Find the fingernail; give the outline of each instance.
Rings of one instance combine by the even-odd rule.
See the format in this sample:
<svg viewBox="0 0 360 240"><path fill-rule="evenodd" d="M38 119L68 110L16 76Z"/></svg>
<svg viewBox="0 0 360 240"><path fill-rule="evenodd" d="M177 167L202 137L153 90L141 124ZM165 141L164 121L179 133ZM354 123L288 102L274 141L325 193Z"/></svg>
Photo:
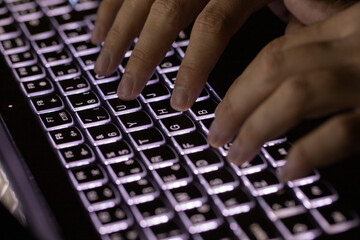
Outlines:
<svg viewBox="0 0 360 240"><path fill-rule="evenodd" d="M106 73L110 63L110 53L105 49L103 49L100 53L99 57L97 59L94 67L94 71L99 75L103 76L107 74Z"/></svg>
<svg viewBox="0 0 360 240"><path fill-rule="evenodd" d="M185 88L181 87L175 87L172 93L171 101L171 105L174 109L179 110L185 110L186 107L187 109L188 101L189 97L188 92Z"/></svg>
<svg viewBox="0 0 360 240"><path fill-rule="evenodd" d="M120 81L120 83L118 88L118 92L117 92L119 97L122 98L126 97L132 94L133 88L133 80L130 74L126 73L127 74L124 74Z"/></svg>
<svg viewBox="0 0 360 240"><path fill-rule="evenodd" d="M100 44L102 41L103 36L103 32L102 27L97 24L94 27L93 32L92 30L91 42L94 44Z"/></svg>

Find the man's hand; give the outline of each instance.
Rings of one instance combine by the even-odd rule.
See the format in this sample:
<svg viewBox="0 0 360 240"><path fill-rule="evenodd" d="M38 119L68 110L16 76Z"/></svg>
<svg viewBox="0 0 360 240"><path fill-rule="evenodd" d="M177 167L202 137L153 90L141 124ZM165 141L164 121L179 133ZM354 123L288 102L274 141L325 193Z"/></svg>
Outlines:
<svg viewBox="0 0 360 240"><path fill-rule="evenodd" d="M210 129L208 138L211 145L215 147L219 147L234 139L228 157L230 161L236 164L241 164L252 159L264 143L285 133L303 119L331 115L329 119L316 129L297 141L291 149L287 158L287 164L279 171L283 180L287 181L304 175L314 167L321 167L360 151L360 21L360 4L356 4L326 20L304 28L275 40L265 47L239 78L235 81L218 107L215 113L216 117Z"/></svg>
<svg viewBox="0 0 360 240"><path fill-rule="evenodd" d="M153 73L154 69L161 61L180 31L196 19L187 51L179 70L171 101L172 107L178 110L186 110L193 104L201 92L210 73L231 37L236 32L251 13L266 4L269 0L170 0L103 0L100 6L92 37L92 42L99 44L105 39L104 45L95 65L95 72L100 75L109 75L116 69L134 39L140 33L138 41L127 64L126 68L118 89L118 95L121 99L128 100L134 99L141 91Z"/></svg>

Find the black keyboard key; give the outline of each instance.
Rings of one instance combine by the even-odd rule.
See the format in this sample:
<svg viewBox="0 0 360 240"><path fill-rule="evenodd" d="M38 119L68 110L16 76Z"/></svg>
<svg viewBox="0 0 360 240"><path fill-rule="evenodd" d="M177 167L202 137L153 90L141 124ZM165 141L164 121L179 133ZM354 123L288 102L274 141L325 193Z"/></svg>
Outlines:
<svg viewBox="0 0 360 240"><path fill-rule="evenodd" d="M33 43L34 48L39 52L43 53L47 52L51 52L59 50L62 48L63 48L63 44L55 35L48 38L36 40Z"/></svg>
<svg viewBox="0 0 360 240"><path fill-rule="evenodd" d="M268 170L264 170L264 171L259 172L243 176L242 175L242 179L247 187L250 189L251 193L255 196L259 196L269 194L276 192L284 187L284 184L278 180L276 176L272 171Z"/></svg>
<svg viewBox="0 0 360 240"><path fill-rule="evenodd" d="M142 164L138 159L134 158L128 160L108 165L108 169L112 177L117 184L122 184L139 180L146 175L146 172L143 165Z"/></svg>
<svg viewBox="0 0 360 240"><path fill-rule="evenodd" d="M35 5L31 5L33 6L29 6L22 9L19 9L14 11L13 15L18 22L22 22L29 21L35 19L41 18L43 15L42 11L41 11L40 7L39 7ZM32 3L34 3L33 1Z"/></svg>
<svg viewBox="0 0 360 240"><path fill-rule="evenodd" d="M72 57L71 56L67 51L63 49L60 49L52 52L48 52L44 53L41 55L40 56L43 62L43 64L47 66L47 67L51 66L62 65L68 63L69 63L72 61Z"/></svg>
<svg viewBox="0 0 360 240"><path fill-rule="evenodd" d="M166 190L176 188L187 185L189 183L193 180L193 177L185 167L179 163L176 163L172 165L171 166L158 169L155 169L153 173L155 178L158 182L162 189Z"/></svg>
<svg viewBox="0 0 360 240"><path fill-rule="evenodd" d="M104 99L108 99L117 98L117 90L119 83L119 81L114 81L105 83L102 84L98 84L97 86L103 98Z"/></svg>
<svg viewBox="0 0 360 240"><path fill-rule="evenodd" d="M180 227L176 221L172 220L168 222L164 223L150 227L150 232L146 232L146 236L151 237L155 239L163 240L168 239L189 239L188 233L187 233Z"/></svg>
<svg viewBox="0 0 360 240"><path fill-rule="evenodd" d="M95 160L95 156L93 152L89 147L89 146L85 144L81 144L72 147L64 148L59 150L62 162L66 168L78 167L79 166L86 165L94 161Z"/></svg>
<svg viewBox="0 0 360 240"><path fill-rule="evenodd" d="M306 210L302 204L300 204L300 203L292 193L284 189L281 190L275 193L263 196L260 200L262 205L266 205L263 207L266 208L272 215L274 220L279 218L283 218L293 216L302 213L304 213Z"/></svg>
<svg viewBox="0 0 360 240"><path fill-rule="evenodd" d="M5 25L13 23L14 19L13 18L11 15L11 13L7 11L8 12L0 13L0 25Z"/></svg>
<svg viewBox="0 0 360 240"><path fill-rule="evenodd" d="M141 96L144 102L149 103L147 102L152 102L166 99L170 97L170 93L168 89L161 83L158 83L160 82L154 84L148 85L147 84L143 90L142 89Z"/></svg>
<svg viewBox="0 0 360 240"><path fill-rule="evenodd" d="M144 228L156 225L167 222L173 217L174 213L163 201L159 199L155 199L155 200L149 202L141 203L135 206L131 206L135 217L139 223L140 226Z"/></svg>
<svg viewBox="0 0 360 240"><path fill-rule="evenodd" d="M27 37L33 40L44 39L50 37L54 35L54 31L45 17L41 17L43 18L34 19L29 21L24 22L22 26Z"/></svg>
<svg viewBox="0 0 360 240"><path fill-rule="evenodd" d="M119 71L115 71L115 72L108 76L99 76L98 73L97 75L93 69L90 69L87 73L89 78L94 84L98 84L113 81L119 81L121 77L121 75Z"/></svg>
<svg viewBox="0 0 360 240"><path fill-rule="evenodd" d="M255 206L255 202L244 190L239 187L237 187L231 191L225 192L216 195L212 195L215 203L219 208L221 212L224 216L231 216L242 213L247 212Z"/></svg>
<svg viewBox="0 0 360 240"><path fill-rule="evenodd" d="M70 105L74 111L82 110L96 107L100 105L100 101L96 94L92 91L86 91L88 92L78 93L80 94L69 95L67 98Z"/></svg>
<svg viewBox="0 0 360 240"><path fill-rule="evenodd" d="M54 145L58 148L68 147L80 144L84 141L84 139L80 131L75 127L71 127L67 128L50 131L49 134L52 140Z"/></svg>
<svg viewBox="0 0 360 240"><path fill-rule="evenodd" d="M104 108L100 106L95 108L83 110L76 112L79 119L84 127L88 127L97 126L103 124L104 124L110 121L110 117L108 113Z"/></svg>
<svg viewBox="0 0 360 240"><path fill-rule="evenodd" d="M151 148L157 147L165 143L165 139L161 132L156 128L155 127L151 127L140 131L132 132L131 131L130 136L134 144L139 151Z"/></svg>
<svg viewBox="0 0 360 240"><path fill-rule="evenodd" d="M202 206L182 212L179 214L182 220L190 233L192 234L204 232L218 228L223 222L224 221L209 203L206 203L202 205Z"/></svg>
<svg viewBox="0 0 360 240"><path fill-rule="evenodd" d="M55 94L50 94L52 95L48 95L32 98L31 101L35 109L39 114L42 113L54 111L62 109L64 105L62 101L59 96Z"/></svg>
<svg viewBox="0 0 360 240"><path fill-rule="evenodd" d="M88 166L84 166L74 169L70 170L70 176L77 190L79 190L79 191L97 187L101 186L107 182L108 178L106 174L102 168L100 166L96 165L86 165Z"/></svg>
<svg viewBox="0 0 360 240"><path fill-rule="evenodd" d="M44 79L36 80L32 81L22 82L22 85L21 85L25 93L28 97L38 96L50 93L54 91L53 85L52 84L50 80L46 78L42 78Z"/></svg>
<svg viewBox="0 0 360 240"><path fill-rule="evenodd" d="M149 103L150 110L151 110L154 116L158 119L160 119L169 117L181 114L181 112L175 110L171 107L169 98L166 100L159 101L157 102L153 102Z"/></svg>
<svg viewBox="0 0 360 240"><path fill-rule="evenodd" d="M129 145L129 144L122 140L98 146L98 151L101 157L105 164L115 163L116 162L128 160L134 154L132 149Z"/></svg>
<svg viewBox="0 0 360 240"><path fill-rule="evenodd" d="M231 165L235 170L239 176L241 175L245 175L254 173L259 172L266 168L268 166L266 162L258 155L254 158L254 159L239 166L233 164Z"/></svg>
<svg viewBox="0 0 360 240"><path fill-rule="evenodd" d="M319 181L312 184L308 185L301 186L297 188L294 188L296 195L303 203L307 208L315 208L329 204L337 200L338 196L334 188L333 188L328 184L322 181Z"/></svg>
<svg viewBox="0 0 360 240"><path fill-rule="evenodd" d="M5 40L1 40L0 43L0 48L3 54L10 54L17 53L28 50L30 47L29 43L22 38L20 37L15 37L17 38L13 38Z"/></svg>
<svg viewBox="0 0 360 240"><path fill-rule="evenodd" d="M158 68L161 73L164 73L169 72L176 71L179 69L181 62L180 58L174 54L166 57L165 57L159 65Z"/></svg>
<svg viewBox="0 0 360 240"><path fill-rule="evenodd" d="M7 61L8 59L8 64L12 67L16 68L17 67L21 67L35 64L37 61L37 59L35 55L32 51L23 51L25 52L11 54L6 56Z"/></svg>
<svg viewBox="0 0 360 240"><path fill-rule="evenodd" d="M222 168L216 171L205 173L200 176L200 180L203 185L207 191L210 195L224 192L231 191L240 184L240 182L236 174L229 168Z"/></svg>
<svg viewBox="0 0 360 240"><path fill-rule="evenodd" d="M50 130L54 130L68 127L72 125L73 124L73 120L70 114L65 110L60 110L62 111L58 111L49 113L40 114L40 117L45 128L50 131Z"/></svg>
<svg viewBox="0 0 360 240"><path fill-rule="evenodd" d="M16 25L12 23L10 24L0 26L0 40L5 40L9 39L14 38L20 35L20 33L19 29L15 26Z"/></svg>
<svg viewBox="0 0 360 240"><path fill-rule="evenodd" d="M70 46L74 55L77 56L81 56L94 53L98 53L100 51L100 47L97 45L91 43L90 39L87 40L78 42L75 42L70 45Z"/></svg>
<svg viewBox="0 0 360 240"><path fill-rule="evenodd" d="M79 62L84 70L89 70L93 69L98 56L99 56L99 53L95 52L96 53L91 53L84 55L82 55L78 58Z"/></svg>
<svg viewBox="0 0 360 240"><path fill-rule="evenodd" d="M215 118L206 118L208 119L204 119L200 121L199 122L201 127L208 135L210 127L214 119Z"/></svg>
<svg viewBox="0 0 360 240"><path fill-rule="evenodd" d="M195 174L204 173L208 172L215 171L223 166L225 160L221 158L219 154L218 154L213 150L209 148L195 153L188 154L184 156L188 164L191 168Z"/></svg>
<svg viewBox="0 0 360 240"><path fill-rule="evenodd" d="M206 195L200 188L197 184L191 183L187 185L179 188L172 189L168 191L164 192L172 205L176 211L184 211L193 208L199 207L203 204L208 200Z"/></svg>
<svg viewBox="0 0 360 240"><path fill-rule="evenodd" d="M112 240L120 240L124 239L129 240L140 240L140 235L138 231L130 229L126 229L128 230L120 231L109 234L109 239Z"/></svg>
<svg viewBox="0 0 360 240"><path fill-rule="evenodd" d="M268 145L263 147L262 151L266 158L269 160L273 167L277 167L282 166L286 163L286 160L285 159L291 146L291 145L288 141L284 141L284 142L272 145Z"/></svg>
<svg viewBox="0 0 360 240"><path fill-rule="evenodd" d="M137 131L149 128L154 124L148 114L144 111L136 111L138 112L128 113L130 114L119 115L118 118L122 126L126 132L130 132Z"/></svg>
<svg viewBox="0 0 360 240"><path fill-rule="evenodd" d="M57 26L63 28L61 29L75 28L82 24L83 18L79 13L80 12L72 11L70 12L66 12L66 13L55 16L54 17L54 22Z"/></svg>
<svg viewBox="0 0 360 240"><path fill-rule="evenodd" d="M84 41L90 39L91 35L91 33L89 29L85 26L79 26L75 28L63 29L60 33L65 42L69 44L71 43Z"/></svg>
<svg viewBox="0 0 360 240"><path fill-rule="evenodd" d="M182 134L190 132L196 129L194 122L187 116L183 114L172 117L161 119L160 122L162 126L166 132L168 136L173 136Z"/></svg>
<svg viewBox="0 0 360 240"><path fill-rule="evenodd" d="M100 234L107 234L111 233L110 238L114 240L119 239L126 239L137 240L138 238L137 232L133 231L131 233L127 229L132 226L133 220L128 212L122 207L118 205L114 207L94 212L96 214L91 215L92 219ZM117 232L125 230L125 232ZM121 238L125 236L127 238Z"/></svg>
<svg viewBox="0 0 360 240"><path fill-rule="evenodd" d="M172 139L175 145L181 153L182 154L187 154L195 152L201 151L209 147L209 145L206 138L203 134L198 131L194 131L186 134L174 136Z"/></svg>
<svg viewBox="0 0 360 240"><path fill-rule="evenodd" d="M222 225L222 226L212 230L200 233L202 240L213 239L230 240L235 239L237 238L233 235L233 231L228 226L224 225ZM238 235L237 237L239 237Z"/></svg>
<svg viewBox="0 0 360 240"><path fill-rule="evenodd" d="M85 190L79 194L85 206L89 212L97 211L112 207L113 207L120 202L120 197L118 193L112 186L108 185L104 185L99 187L86 190Z"/></svg>
<svg viewBox="0 0 360 240"><path fill-rule="evenodd" d="M90 90L90 86L89 82L83 77L79 76L77 77L76 77L64 80L57 82L60 87L60 89L64 95L69 95L81 93L85 92L89 90Z"/></svg>
<svg viewBox="0 0 360 240"><path fill-rule="evenodd" d="M168 145L163 145L158 147L150 149L145 150L141 152L143 159L146 163L146 165L150 170L155 169L171 166L171 165L179 161L179 159L176 152L175 152L173 148Z"/></svg>
<svg viewBox="0 0 360 240"><path fill-rule="evenodd" d="M71 5L67 2L69 1L50 1L46 4L44 4L44 10L48 17L49 16L55 16L61 14L67 13L71 11L72 9Z"/></svg>
<svg viewBox="0 0 360 240"><path fill-rule="evenodd" d="M105 144L107 143L114 142L120 139L121 139L121 135L120 130L112 123L108 123L110 124L106 124L94 127L88 128L86 130L92 141L95 145Z"/></svg>
<svg viewBox="0 0 360 240"><path fill-rule="evenodd" d="M46 75L44 70L39 64L35 64L33 65L16 68L14 70L16 76L19 81L30 81L34 80L41 79L45 78L45 74Z"/></svg>
<svg viewBox="0 0 360 240"><path fill-rule="evenodd" d="M321 230L315 225L314 219L313 219L307 214L301 214L299 215L298 215L286 218L280 220L283 225L285 226L287 231L282 232L286 240L287 239L306 239L306 236L312 236L311 238L313 239L317 237L321 234Z"/></svg>
<svg viewBox="0 0 360 240"><path fill-rule="evenodd" d="M154 200L155 198L159 196L160 193L158 188L157 187L152 181L147 178L144 178L137 181L123 184L119 185L120 191L122 195L128 204L131 205L142 203Z"/></svg>
<svg viewBox="0 0 360 240"><path fill-rule="evenodd" d="M137 111L141 109L141 106L138 100L137 99L129 101L124 101L117 98L113 98L115 99L110 99L107 101L112 111L115 115L119 115L132 113Z"/></svg>
<svg viewBox="0 0 360 240"><path fill-rule="evenodd" d="M69 79L80 76L81 75L81 71L80 70L76 64L72 62L68 62L70 63L60 64L62 65L53 66L49 68L50 73L52 76L54 80L58 81L66 79Z"/></svg>
<svg viewBox="0 0 360 240"><path fill-rule="evenodd" d="M201 120L209 118L214 118L215 116L215 114L214 113L217 106L217 104L214 100L210 99L202 101L197 102L196 101L192 107L191 107L190 111L196 120Z"/></svg>

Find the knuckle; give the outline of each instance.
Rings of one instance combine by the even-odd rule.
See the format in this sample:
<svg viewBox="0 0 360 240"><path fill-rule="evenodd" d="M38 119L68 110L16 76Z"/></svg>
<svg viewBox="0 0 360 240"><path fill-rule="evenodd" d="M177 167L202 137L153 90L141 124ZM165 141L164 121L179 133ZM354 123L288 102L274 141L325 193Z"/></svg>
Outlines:
<svg viewBox="0 0 360 240"><path fill-rule="evenodd" d="M194 27L195 30L199 32L203 32L215 34L223 34L228 32L229 26L228 21L229 21L225 12L219 7L207 7L198 17L195 22Z"/></svg>
<svg viewBox="0 0 360 240"><path fill-rule="evenodd" d="M279 72L280 70L284 65L285 60L284 53L279 51L280 52L272 52L268 54L263 55L262 61L260 67L263 73L268 74L275 74Z"/></svg>

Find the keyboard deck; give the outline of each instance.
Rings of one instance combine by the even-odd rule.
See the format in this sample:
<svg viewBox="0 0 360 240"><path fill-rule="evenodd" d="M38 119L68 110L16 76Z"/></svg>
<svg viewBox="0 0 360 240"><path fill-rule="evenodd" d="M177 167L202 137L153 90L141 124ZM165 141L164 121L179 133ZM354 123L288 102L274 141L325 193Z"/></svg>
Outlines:
<svg viewBox="0 0 360 240"><path fill-rule="evenodd" d="M251 162L238 166L228 163L225 158L230 144L218 149L211 148L206 138L217 105L220 101L213 89L207 84L192 108L185 112L174 111L170 106L170 97L176 78L176 74L189 42L187 33L182 31L138 98L132 101L123 101L117 98L116 91L128 59L131 54L131 49L126 53L125 58L115 73L107 77L100 77L93 70L95 61L102 47L91 44L90 39L99 2L95 0L80 0L72 6L67 0L0 0L0 50L19 85L39 119L64 168L101 238L105 240L126 239L224 239L312 239L344 232L359 225L358 216L351 210L344 208L335 189L324 180L316 170L307 176L285 184L279 181L276 175L276 169L284 164L286 155L292 144L285 137L266 143L257 157Z"/></svg>

